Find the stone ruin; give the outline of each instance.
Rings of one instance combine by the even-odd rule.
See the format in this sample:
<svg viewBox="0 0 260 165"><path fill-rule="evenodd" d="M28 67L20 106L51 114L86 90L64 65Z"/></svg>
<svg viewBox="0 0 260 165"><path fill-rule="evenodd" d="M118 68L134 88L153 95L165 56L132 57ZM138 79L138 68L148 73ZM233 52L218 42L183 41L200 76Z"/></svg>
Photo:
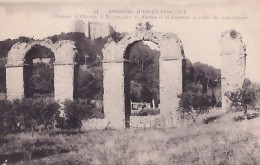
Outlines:
<svg viewBox="0 0 260 165"><path fill-rule="evenodd" d="M23 71L24 67L25 55L33 46L38 45L43 46L49 49L53 52L55 57L54 68L54 91L55 99L60 101L64 101L67 99L73 99L74 83L74 66L75 64L74 59L77 53L75 45L72 41L65 40L54 43L49 39L47 39L40 41L34 41L27 43L23 42L23 43L18 42L12 47L8 54L8 58L6 66L6 77L7 99L9 100L20 99L24 97L24 83L23 76L24 72Z"/></svg>
<svg viewBox="0 0 260 165"><path fill-rule="evenodd" d="M223 33L222 33L220 41L221 51L221 78L222 100L222 109L228 109L230 103L229 99L224 95L229 91L234 91L238 89L240 87L242 87L244 80L245 76L246 60L246 47L242 40L241 34L237 32L234 30L230 30Z"/></svg>
<svg viewBox="0 0 260 165"><path fill-rule="evenodd" d="M106 44L103 51L104 87L104 97L103 97L105 117L106 117L108 121L110 126L114 128L124 128L125 124L127 117L125 115L126 109L124 85L125 85L124 76L124 65L127 61L127 59L124 59L124 55L128 46L134 43L141 41L150 41L158 45L160 53L159 66L160 97L160 115L163 119L166 127L169 127L176 124L177 114L176 110L178 107L179 100L177 96L182 93L182 59L184 58L182 42L180 40L175 34L171 33L161 33L155 32L150 29L147 29L145 25L140 25L134 32L127 35L120 41L117 43L113 41Z"/></svg>
<svg viewBox="0 0 260 165"><path fill-rule="evenodd" d="M125 36L122 40L117 43L111 40L105 46L103 50L103 75L104 93L103 100L105 119L93 120L89 120L89 125L94 125L94 128L98 128L108 126L112 128L125 128L129 123L129 116L126 115L127 107L125 92L125 83L124 66L128 60L124 58L126 51L130 45L140 41L149 41L158 45L160 53L159 65L160 75L159 73L160 91L160 114L154 120L160 119L160 124L166 127L178 126L177 111L179 100L178 95L182 93L182 61L185 57L181 40L174 33L165 33L155 32L148 28L146 24L139 24L135 31ZM67 40L54 43L48 39L41 41L35 41L27 43L16 43L11 49L8 54L8 59L6 69L7 99L12 100L17 98L20 99L24 97L23 69L25 58L25 54L35 45L40 45L50 49L54 54L55 58L54 67L54 89L55 99L62 102L66 99L73 99L74 81L74 69L76 52L76 48L73 42ZM238 32L231 30L223 33L220 40L221 48L221 56L222 64L221 68L222 86L222 104L223 108L227 108L228 104L228 100L224 94L228 91L241 87L245 76L245 60L246 54L245 46L242 41L241 36ZM132 121L138 121L142 122L142 117L134 117Z"/></svg>

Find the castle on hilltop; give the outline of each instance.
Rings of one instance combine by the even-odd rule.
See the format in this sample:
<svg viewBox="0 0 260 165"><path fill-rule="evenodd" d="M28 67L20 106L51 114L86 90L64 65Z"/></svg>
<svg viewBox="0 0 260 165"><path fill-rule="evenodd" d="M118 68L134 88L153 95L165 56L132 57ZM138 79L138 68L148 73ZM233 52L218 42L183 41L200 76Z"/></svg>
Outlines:
<svg viewBox="0 0 260 165"><path fill-rule="evenodd" d="M104 38L113 33L114 31L113 27L111 26L109 22L99 23L101 22L92 22L86 21L88 22L81 20L76 20L75 22L75 26L74 28L75 32L84 32L86 37L90 37L92 39L96 39L100 37Z"/></svg>

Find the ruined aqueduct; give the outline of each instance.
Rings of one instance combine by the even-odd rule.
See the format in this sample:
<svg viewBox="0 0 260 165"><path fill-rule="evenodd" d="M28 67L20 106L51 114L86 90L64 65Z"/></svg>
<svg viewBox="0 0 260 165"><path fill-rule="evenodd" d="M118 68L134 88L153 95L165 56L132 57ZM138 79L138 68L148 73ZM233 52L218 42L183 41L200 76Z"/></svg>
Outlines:
<svg viewBox="0 0 260 165"><path fill-rule="evenodd" d="M125 100L125 89L124 66L127 61L124 56L127 50L130 45L140 41L149 41L158 45L160 53L159 65L160 75L159 73L160 87L160 116L164 121L165 126L169 127L178 125L176 108L177 109L179 100L177 96L182 93L182 61L184 57L183 45L180 39L174 33L163 33L155 32L145 27L139 26L134 32L127 35L119 42L109 41L105 46L103 50L103 74L104 94L103 99L105 118L111 128L124 128L126 117L126 104L128 104ZM12 100L18 98L20 99L24 97L24 85L23 74L25 55L33 46L40 45L50 49L54 54L55 58L54 67L54 91L55 99L62 102L66 99L73 99L73 90L75 57L77 52L73 41L60 41L54 44L51 40L46 39L42 41L34 41L30 43L16 43L11 49L8 54L8 59L6 69L7 99ZM222 85L222 107L225 109L228 103L227 98L223 95L228 91L241 87L244 79L245 71L245 63L246 51L245 46L242 41L241 35L233 30L222 33L220 41L221 47L221 55L222 65L221 69Z"/></svg>

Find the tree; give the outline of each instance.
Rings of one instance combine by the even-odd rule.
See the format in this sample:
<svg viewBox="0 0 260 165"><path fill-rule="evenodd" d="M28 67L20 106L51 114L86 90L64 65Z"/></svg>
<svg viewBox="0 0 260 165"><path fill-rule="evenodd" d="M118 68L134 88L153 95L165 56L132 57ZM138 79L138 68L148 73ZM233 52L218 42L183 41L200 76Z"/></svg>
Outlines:
<svg viewBox="0 0 260 165"><path fill-rule="evenodd" d="M9 121L9 130L16 130L18 126L20 128L17 130L27 131L31 131L33 137L35 131L39 130L42 124L45 128L46 129L50 130L49 129L54 127L55 119L59 115L60 111L59 112L60 105L55 101L51 99L37 99L28 98L20 100L17 99L12 102L11 108L8 112L7 120Z"/></svg>
<svg viewBox="0 0 260 165"><path fill-rule="evenodd" d="M0 142L3 139L4 135L8 133L9 132L10 124L11 126L10 122L12 122L8 120L10 115L9 116L11 109L11 102L6 100L0 100Z"/></svg>
<svg viewBox="0 0 260 165"><path fill-rule="evenodd" d="M178 96L180 99L179 106L178 110L181 116L181 119L190 119L190 118L195 122L197 117L202 114L207 113L208 113L209 109L209 108L211 105L211 96L206 93L203 93L201 87L196 83L192 83L194 84L188 84L186 88L185 92Z"/></svg>
<svg viewBox="0 0 260 165"><path fill-rule="evenodd" d="M256 103L257 99L257 94L259 91L259 86L258 86L250 81L249 79L245 79L243 84L242 87L243 88L239 88L235 91L231 91L226 93L225 94L231 102L230 107L231 108L236 108L244 112L244 116L248 117L247 116L248 107L254 107Z"/></svg>
<svg viewBox="0 0 260 165"><path fill-rule="evenodd" d="M152 95L151 91L147 88L148 87L144 85L140 93L141 93L141 100L144 102L151 103L153 98L152 99Z"/></svg>
<svg viewBox="0 0 260 165"><path fill-rule="evenodd" d="M103 71L101 67L93 67L86 70L82 69L79 69L79 74L77 78L77 97L80 98L84 99L86 98L96 100L102 100L103 94Z"/></svg>
<svg viewBox="0 0 260 165"><path fill-rule="evenodd" d="M91 118L93 115L93 111L91 106L89 105L88 105L87 101L82 101L82 102L78 100L73 101L69 100L66 100L64 103L64 110L65 118L60 117L55 120L57 120L57 124L56 127L63 129L78 129L80 132L80 130L83 125L82 120Z"/></svg>
<svg viewBox="0 0 260 165"><path fill-rule="evenodd" d="M213 88L212 90L211 101L212 107L215 107L217 102L215 94Z"/></svg>
<svg viewBox="0 0 260 165"><path fill-rule="evenodd" d="M151 48L148 44L149 43L141 42L137 42L129 49L129 53L127 55L126 53L126 58L130 61L128 70L125 70L125 74L127 74L132 82L145 86L143 89L141 88L134 88L132 83L131 82L132 88L131 86L130 94L134 100L138 101L151 102L152 98L149 97L158 98L159 98L159 62L160 52L157 50ZM140 97L136 97L138 93L142 93ZM145 96L145 93L149 93L150 96ZM156 100L157 103L160 100ZM136 94L135 90L138 91ZM143 92L141 92L142 89Z"/></svg>

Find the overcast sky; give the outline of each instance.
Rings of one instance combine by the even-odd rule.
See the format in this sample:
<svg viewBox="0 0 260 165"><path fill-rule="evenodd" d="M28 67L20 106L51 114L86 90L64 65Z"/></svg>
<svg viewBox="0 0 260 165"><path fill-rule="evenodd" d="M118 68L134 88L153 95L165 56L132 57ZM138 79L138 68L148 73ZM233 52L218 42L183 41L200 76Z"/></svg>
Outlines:
<svg viewBox="0 0 260 165"><path fill-rule="evenodd" d="M63 32L70 32L74 30L75 15L91 15L95 9L99 9L99 15L106 14L109 9L116 9L135 10L139 9L174 10L185 10L186 16L190 16L190 20L183 20L148 19L128 19L126 20L116 19L84 18L85 21L105 22L110 22L115 29L120 32L129 32L134 31L136 24L141 21L149 21L154 25L153 30L163 32L173 32L182 40L186 55L193 63L198 61L220 68L220 50L219 41L221 33L230 29L234 29L241 33L244 42L247 46L247 67L246 74L252 81L260 82L260 75L258 72L260 69L259 60L260 62L260 50L258 44L260 44L260 13L259 9L260 3L255 0L242 1L228 0L223 1L219 0L213 2L212 0L203 0L194 1L188 0L180 2L169 1L169 2L156 1L148 3L142 3L135 1L127 1L118 5L113 1L109 4L97 3L101 1L91 1L96 3L90 4L84 3L79 0L75 3L65 3L56 2L54 3L49 2L45 3L0 3L0 41L9 38L13 39L22 36L32 37L39 39ZM218 20L210 19L193 19L193 16L199 17L200 16L218 16ZM247 17L247 19L222 19L223 16L230 16ZM71 18L57 18L57 15L71 16Z"/></svg>

